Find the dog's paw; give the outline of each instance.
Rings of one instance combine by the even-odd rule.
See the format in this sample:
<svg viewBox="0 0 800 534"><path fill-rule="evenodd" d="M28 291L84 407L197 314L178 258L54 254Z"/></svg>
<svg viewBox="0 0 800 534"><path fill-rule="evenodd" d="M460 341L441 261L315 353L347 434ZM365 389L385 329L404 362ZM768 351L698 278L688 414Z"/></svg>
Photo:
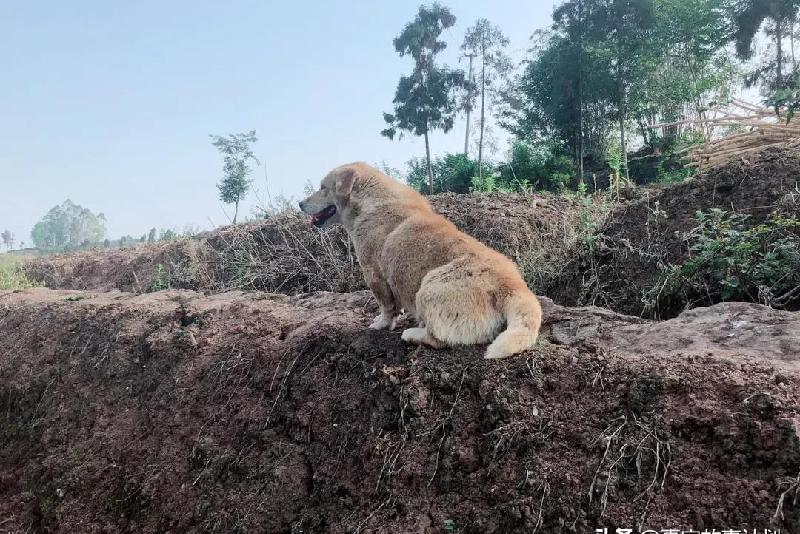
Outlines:
<svg viewBox="0 0 800 534"><path fill-rule="evenodd" d="M402 332L401 337L402 340L411 343L423 343L427 337L427 333L426 329L422 328L408 328Z"/></svg>
<svg viewBox="0 0 800 534"><path fill-rule="evenodd" d="M390 316L384 315L382 314L375 318L375 319L368 328L375 330L380 330L388 328L393 322Z"/></svg>

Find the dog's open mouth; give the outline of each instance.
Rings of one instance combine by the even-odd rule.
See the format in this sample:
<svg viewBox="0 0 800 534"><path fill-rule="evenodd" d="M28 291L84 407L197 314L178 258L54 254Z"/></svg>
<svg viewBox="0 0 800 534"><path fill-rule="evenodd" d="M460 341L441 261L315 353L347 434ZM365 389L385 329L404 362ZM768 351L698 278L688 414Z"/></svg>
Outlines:
<svg viewBox="0 0 800 534"><path fill-rule="evenodd" d="M329 219L335 215L337 210L335 205L330 205L318 213L311 216L311 223L315 226L320 227Z"/></svg>

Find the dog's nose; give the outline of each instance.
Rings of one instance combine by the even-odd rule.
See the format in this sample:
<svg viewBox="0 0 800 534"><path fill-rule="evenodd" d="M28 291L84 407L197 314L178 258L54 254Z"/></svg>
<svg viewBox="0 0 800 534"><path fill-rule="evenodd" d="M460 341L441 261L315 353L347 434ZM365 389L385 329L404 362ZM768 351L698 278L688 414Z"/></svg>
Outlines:
<svg viewBox="0 0 800 534"><path fill-rule="evenodd" d="M300 201L299 204L300 209L302 210L304 207L304 202L302 201Z"/></svg>

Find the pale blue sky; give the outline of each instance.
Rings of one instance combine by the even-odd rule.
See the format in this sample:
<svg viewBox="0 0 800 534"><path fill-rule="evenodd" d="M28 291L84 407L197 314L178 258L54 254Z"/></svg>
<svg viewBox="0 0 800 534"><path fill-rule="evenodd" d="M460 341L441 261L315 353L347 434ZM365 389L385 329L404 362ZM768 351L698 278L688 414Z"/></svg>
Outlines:
<svg viewBox="0 0 800 534"><path fill-rule="evenodd" d="M273 195L299 196L306 181L318 182L328 169L350 160L385 161L397 168L424 150L421 140L390 141L381 137L382 112L390 110L397 79L410 70L410 59L397 57L391 41L416 12L420 2L358 0L318 2L230 1L28 1L4 0L0 9L0 230L7 228L28 243L31 226L51 207L68 199L107 216L109 236L141 235L151 227L212 227L228 222L215 186L220 176L221 161L207 136L257 129L259 139L255 152L265 165ZM446 2L459 21L444 35L449 45L442 59L455 65L465 29L481 16L501 26L511 40L510 53L520 60L534 31L549 24L553 0L454 0ZM465 125L461 120L449 135L435 134L431 140L434 153L461 150ZM256 169L256 187L264 191L263 167ZM248 214L256 199L252 196L243 209Z"/></svg>

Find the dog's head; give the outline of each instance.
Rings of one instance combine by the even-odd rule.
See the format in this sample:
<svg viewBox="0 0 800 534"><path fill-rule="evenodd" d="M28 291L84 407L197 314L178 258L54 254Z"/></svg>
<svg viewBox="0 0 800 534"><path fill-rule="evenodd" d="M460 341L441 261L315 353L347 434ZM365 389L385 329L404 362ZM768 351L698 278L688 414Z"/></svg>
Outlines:
<svg viewBox="0 0 800 534"><path fill-rule="evenodd" d="M318 227L324 227L341 222L341 215L343 211L350 204L350 198L357 175L356 169L351 165L346 165L337 168L330 172L322 181L319 189L304 200L299 203L300 209L305 213L311 216L311 223Z"/></svg>

